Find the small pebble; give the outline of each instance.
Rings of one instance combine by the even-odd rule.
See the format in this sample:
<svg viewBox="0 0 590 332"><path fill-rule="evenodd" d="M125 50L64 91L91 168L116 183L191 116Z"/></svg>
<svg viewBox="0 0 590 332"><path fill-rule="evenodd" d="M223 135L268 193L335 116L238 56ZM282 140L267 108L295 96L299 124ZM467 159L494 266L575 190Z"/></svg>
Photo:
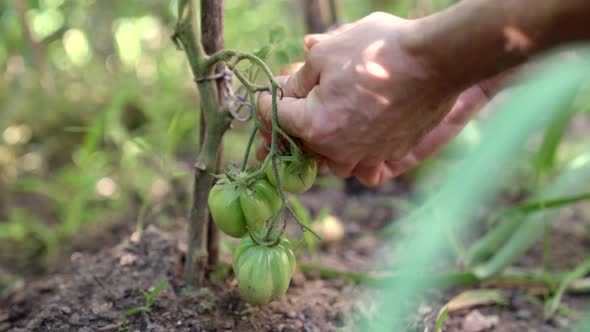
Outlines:
<svg viewBox="0 0 590 332"><path fill-rule="evenodd" d="M306 307L303 311L304 316L307 318L311 318L312 316L312 311L310 307Z"/></svg>
<svg viewBox="0 0 590 332"><path fill-rule="evenodd" d="M306 322L305 324L304 322L303 328L305 332L321 332L321 331L318 326L311 322Z"/></svg>
<svg viewBox="0 0 590 332"><path fill-rule="evenodd" d="M297 313L293 310L290 310L286 312L286 317L293 319L297 317Z"/></svg>
<svg viewBox="0 0 590 332"><path fill-rule="evenodd" d="M532 317L532 313L528 310L518 310L516 313L517 318L524 320L527 320L531 318Z"/></svg>
<svg viewBox="0 0 590 332"><path fill-rule="evenodd" d="M62 306L58 309L63 313L66 314L70 314L72 311L70 307L66 306Z"/></svg>

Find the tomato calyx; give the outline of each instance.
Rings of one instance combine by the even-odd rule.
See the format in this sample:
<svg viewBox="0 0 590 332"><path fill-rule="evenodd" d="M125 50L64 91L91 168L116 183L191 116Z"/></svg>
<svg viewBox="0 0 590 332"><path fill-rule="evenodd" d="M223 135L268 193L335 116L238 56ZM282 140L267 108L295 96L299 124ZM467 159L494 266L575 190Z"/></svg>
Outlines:
<svg viewBox="0 0 590 332"><path fill-rule="evenodd" d="M248 234L250 238L255 244L268 247L274 247L280 244L282 236L286 228L286 220L284 220L282 229L278 232L274 238L271 238L272 234L266 234L268 235L268 239L266 239L267 236L264 237L266 238L262 238L253 231L248 227L247 228Z"/></svg>

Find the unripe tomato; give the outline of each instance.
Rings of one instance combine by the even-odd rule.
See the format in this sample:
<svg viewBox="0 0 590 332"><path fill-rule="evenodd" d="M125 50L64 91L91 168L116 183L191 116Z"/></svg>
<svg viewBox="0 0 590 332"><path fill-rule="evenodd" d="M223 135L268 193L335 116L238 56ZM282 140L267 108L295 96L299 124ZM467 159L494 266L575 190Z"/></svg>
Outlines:
<svg viewBox="0 0 590 332"><path fill-rule="evenodd" d="M286 293L294 270L296 260L289 241L285 238L281 239L278 245L271 247L255 244L250 237L246 235L240 242L233 255L233 266L234 272L238 281L238 288L241 296L249 303L261 305L279 298Z"/></svg>
<svg viewBox="0 0 590 332"><path fill-rule="evenodd" d="M259 179L254 182L240 194L239 200L246 222L250 229L257 230L261 229L266 221L270 219L280 208L281 204L280 196L276 188L270 184L268 180L264 179Z"/></svg>
<svg viewBox="0 0 590 332"><path fill-rule="evenodd" d="M240 194L238 186L227 187L224 181L219 181L211 190L208 197L208 202L211 215L214 222L224 233L234 237L242 237L247 233L245 217L240 205L239 195Z"/></svg>
<svg viewBox="0 0 590 332"><path fill-rule="evenodd" d="M286 192L296 194L300 194L309 190L315 181L317 173L317 164L314 159L306 158L304 159L293 162L283 161L279 161L277 164L278 171L281 185ZM272 184L276 186L276 179L271 163L266 170L267 177Z"/></svg>
<svg viewBox="0 0 590 332"><path fill-rule="evenodd" d="M212 189L209 194L208 201L210 210L214 223L225 233L234 237L243 237L247 232L246 226L255 231L261 229L266 221L270 219L280 208L280 197L276 189L265 179L259 179L248 185L242 185L228 186L226 181L219 181Z"/></svg>

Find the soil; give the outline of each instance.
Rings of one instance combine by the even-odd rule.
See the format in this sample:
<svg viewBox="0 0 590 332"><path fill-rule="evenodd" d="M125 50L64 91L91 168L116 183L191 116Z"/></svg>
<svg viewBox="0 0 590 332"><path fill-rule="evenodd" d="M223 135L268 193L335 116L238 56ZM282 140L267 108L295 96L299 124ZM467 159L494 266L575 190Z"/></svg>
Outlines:
<svg viewBox="0 0 590 332"><path fill-rule="evenodd" d="M171 233L150 224L140 239L132 240L131 227L119 244L96 251L81 250L72 253L56 272L30 280L18 282L0 297L0 332L13 331L235 331L350 331L359 319L370 314L374 307L371 297L378 289L357 285L344 278L322 279L318 273L296 271L286 296L266 306L251 306L240 299L229 264L231 257L229 251L222 251L221 264L205 287L191 291L185 290L179 277L179 259L182 255L181 230ZM386 225L397 215L391 204L391 195L406 192L407 183L393 182L376 190L361 190L353 185L339 186L323 186L301 196L301 202L315 214L328 204L332 213L344 221L345 237L339 241L322 245L317 252L323 266L344 270L367 272L374 268L371 254L377 250L380 241L375 232ZM444 324L444 331L540 331L547 332L562 331L574 321L574 317L562 315L548 322L543 319L543 306L527 300L526 291L505 289L503 293L508 302L503 305L478 306L451 313ZM551 265L562 269L574 267L590 249L590 243L580 233L580 214L570 211L563 214L551 233L550 241L553 245ZM460 292L478 287L459 287L445 292L434 292L431 298L423 301L415 315L407 320L411 331L432 331L437 314L441 307ZM150 310L127 316L125 311L145 304L142 291L149 291L163 280L169 280ZM519 262L524 266L539 266L543 246L541 242ZM574 311L582 311L590 296L564 297L565 306ZM300 261L310 261L307 256Z"/></svg>

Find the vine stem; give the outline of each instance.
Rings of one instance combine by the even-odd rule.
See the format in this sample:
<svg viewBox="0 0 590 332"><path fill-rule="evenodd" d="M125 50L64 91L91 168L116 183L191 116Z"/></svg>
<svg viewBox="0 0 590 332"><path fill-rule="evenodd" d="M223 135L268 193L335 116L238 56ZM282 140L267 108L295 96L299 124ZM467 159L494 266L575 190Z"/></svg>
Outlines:
<svg viewBox="0 0 590 332"><path fill-rule="evenodd" d="M230 120L228 113L220 103L220 92L215 81L207 80L198 83L202 124L200 133L201 137L199 150L194 166L193 196L189 222L187 243L188 247L184 269L184 279L187 284L201 285L204 281L210 253L208 248L210 229L209 213L207 201L209 192L214 180L212 174L217 167L219 154L223 135L229 126ZM205 77L211 75L216 63L211 64L201 41L201 32L197 16L199 0L180 0L179 5L179 20L172 38L180 43L185 52L194 77ZM215 31L209 29L205 37L212 53L216 47L222 47L219 38L223 35L222 28L223 18L222 1L202 0L201 4L204 10L202 14L210 21L217 24ZM204 12L206 7L208 12Z"/></svg>

